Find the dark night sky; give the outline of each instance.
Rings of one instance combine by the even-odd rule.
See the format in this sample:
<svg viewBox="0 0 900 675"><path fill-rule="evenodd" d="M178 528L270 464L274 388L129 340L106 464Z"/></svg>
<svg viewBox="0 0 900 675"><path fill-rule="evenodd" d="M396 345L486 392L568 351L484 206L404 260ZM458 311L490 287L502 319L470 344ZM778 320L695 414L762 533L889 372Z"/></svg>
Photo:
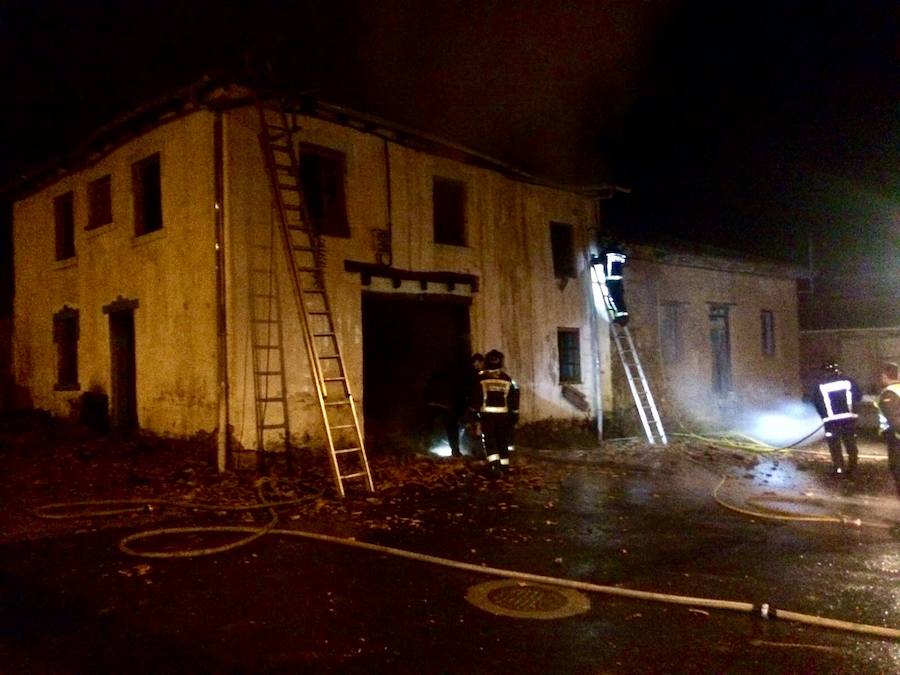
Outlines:
<svg viewBox="0 0 900 675"><path fill-rule="evenodd" d="M900 276L900 128L897 3L877 0L808 1L630 0L406 2L208 2L64 0L7 1L0 4L0 85L8 95L0 123L0 182L39 159L64 149L90 130L153 95L187 83L215 66L236 67L245 49L274 63L325 99L384 116L460 142L546 177L584 183L614 182L633 191L609 206L609 224L630 236L669 235L803 262L807 232L814 232L817 259L830 263L849 255L848 263Z"/></svg>

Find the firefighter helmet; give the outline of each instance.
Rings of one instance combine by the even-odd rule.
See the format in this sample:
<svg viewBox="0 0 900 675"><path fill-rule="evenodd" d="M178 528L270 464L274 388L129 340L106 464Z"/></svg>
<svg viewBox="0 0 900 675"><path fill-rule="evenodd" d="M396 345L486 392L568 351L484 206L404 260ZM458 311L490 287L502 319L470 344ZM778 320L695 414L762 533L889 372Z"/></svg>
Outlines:
<svg viewBox="0 0 900 675"><path fill-rule="evenodd" d="M499 369L503 367L504 355L499 350L490 350L485 356L484 364L486 369L493 370Z"/></svg>

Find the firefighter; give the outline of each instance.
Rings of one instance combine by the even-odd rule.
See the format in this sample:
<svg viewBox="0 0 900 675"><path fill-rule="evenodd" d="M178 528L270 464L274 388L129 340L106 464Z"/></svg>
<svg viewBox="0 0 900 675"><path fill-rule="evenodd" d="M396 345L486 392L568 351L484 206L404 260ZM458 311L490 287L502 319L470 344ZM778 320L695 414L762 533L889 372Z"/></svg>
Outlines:
<svg viewBox="0 0 900 675"><path fill-rule="evenodd" d="M822 368L822 373L811 394L816 409L823 421L825 434L832 460L830 475L836 477L852 475L858 463L858 449L856 441L856 421L858 416L854 411L854 403L860 399L860 390L854 381L844 375L836 362L830 360ZM842 443L847 452L848 460L846 467L843 459Z"/></svg>
<svg viewBox="0 0 900 675"><path fill-rule="evenodd" d="M509 449L512 431L518 420L519 387L503 369L504 355L496 350L491 350L485 355L484 368L479 374L472 392L470 405L480 422L482 442L487 463L492 476L497 477L509 466Z"/></svg>
<svg viewBox="0 0 900 675"><path fill-rule="evenodd" d="M881 371L881 380L883 388L878 400L880 430L887 447L889 467L893 477L898 494L900 497L900 366L896 363L888 363L883 364Z"/></svg>
<svg viewBox="0 0 900 675"><path fill-rule="evenodd" d="M628 321L628 314L625 303L624 293L623 269L628 257L618 245L611 243L602 250L599 256L593 258L592 263L601 266L601 282L605 285L604 300L612 322L625 326Z"/></svg>

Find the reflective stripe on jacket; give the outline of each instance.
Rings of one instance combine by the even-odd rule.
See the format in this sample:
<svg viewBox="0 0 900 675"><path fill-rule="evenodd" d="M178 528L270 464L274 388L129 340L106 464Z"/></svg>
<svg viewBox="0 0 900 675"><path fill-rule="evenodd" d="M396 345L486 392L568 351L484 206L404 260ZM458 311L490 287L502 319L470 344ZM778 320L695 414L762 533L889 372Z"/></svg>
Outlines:
<svg viewBox="0 0 900 675"><path fill-rule="evenodd" d="M828 422L846 419L854 419L859 416L852 412L853 404L852 383L848 380L837 380L820 384L819 389L826 414L822 418L824 422Z"/></svg>

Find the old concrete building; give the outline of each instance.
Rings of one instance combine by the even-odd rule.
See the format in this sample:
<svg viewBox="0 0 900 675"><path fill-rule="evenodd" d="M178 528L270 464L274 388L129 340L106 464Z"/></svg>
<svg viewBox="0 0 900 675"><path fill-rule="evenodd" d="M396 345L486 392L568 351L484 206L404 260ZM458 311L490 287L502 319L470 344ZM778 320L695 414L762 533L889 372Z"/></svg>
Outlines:
<svg viewBox="0 0 900 675"><path fill-rule="evenodd" d="M770 262L706 252L700 246L670 245L666 247L632 244L628 270L627 292L631 331L643 357L645 369L656 390L660 409L672 430L696 429L698 425L728 429L736 414L751 407L770 405L778 400L795 399L800 395L800 384L796 282L801 270ZM623 376L615 369L615 417L635 422Z"/></svg>
<svg viewBox="0 0 900 675"><path fill-rule="evenodd" d="M260 117L248 90L205 82L146 107L97 132L66 165L31 175L14 206L15 284L13 359L15 380L25 403L65 416L107 396L112 425L180 437L217 432L220 449L279 449L286 431L296 447L323 445L322 421L282 243L272 184L260 147ZM290 109L300 177L311 218L325 245L319 256L347 371L369 438L377 445L413 443L422 422L425 380L437 369L464 361L472 351L502 350L522 392L522 423L550 418L586 421L632 405L626 394L612 406L613 376L608 324L594 312L589 262L603 200L614 192L607 187L575 188L550 184L470 150L380 120L320 102L305 101ZM734 395L794 394L797 389L797 334L794 283L789 273L756 264L677 255L635 246L628 286L633 327L654 384L668 401L677 382L682 411L705 417ZM286 413L266 403L284 394Z"/></svg>
<svg viewBox="0 0 900 675"><path fill-rule="evenodd" d="M179 437L228 429L232 448L275 447L280 439L259 437L257 423L267 413L253 373L267 367L254 361L254 323L269 320L283 341L275 368L284 372L291 435L296 445L319 445L322 427L277 227L272 188L259 143L260 120L247 90L212 86L185 92L121 120L99 133L66 170L35 177L14 207L15 275L14 374L31 405L68 416L88 392L109 396L111 423ZM481 155L348 111L315 102L294 118L300 169L311 214L325 242L325 277L349 378L365 419L406 430L417 421L428 373L476 350L501 349L522 388L522 420L582 415L561 394L560 379L582 390L594 410L597 404L588 266L589 230L596 225L596 200L604 191L569 189L544 183Z"/></svg>

